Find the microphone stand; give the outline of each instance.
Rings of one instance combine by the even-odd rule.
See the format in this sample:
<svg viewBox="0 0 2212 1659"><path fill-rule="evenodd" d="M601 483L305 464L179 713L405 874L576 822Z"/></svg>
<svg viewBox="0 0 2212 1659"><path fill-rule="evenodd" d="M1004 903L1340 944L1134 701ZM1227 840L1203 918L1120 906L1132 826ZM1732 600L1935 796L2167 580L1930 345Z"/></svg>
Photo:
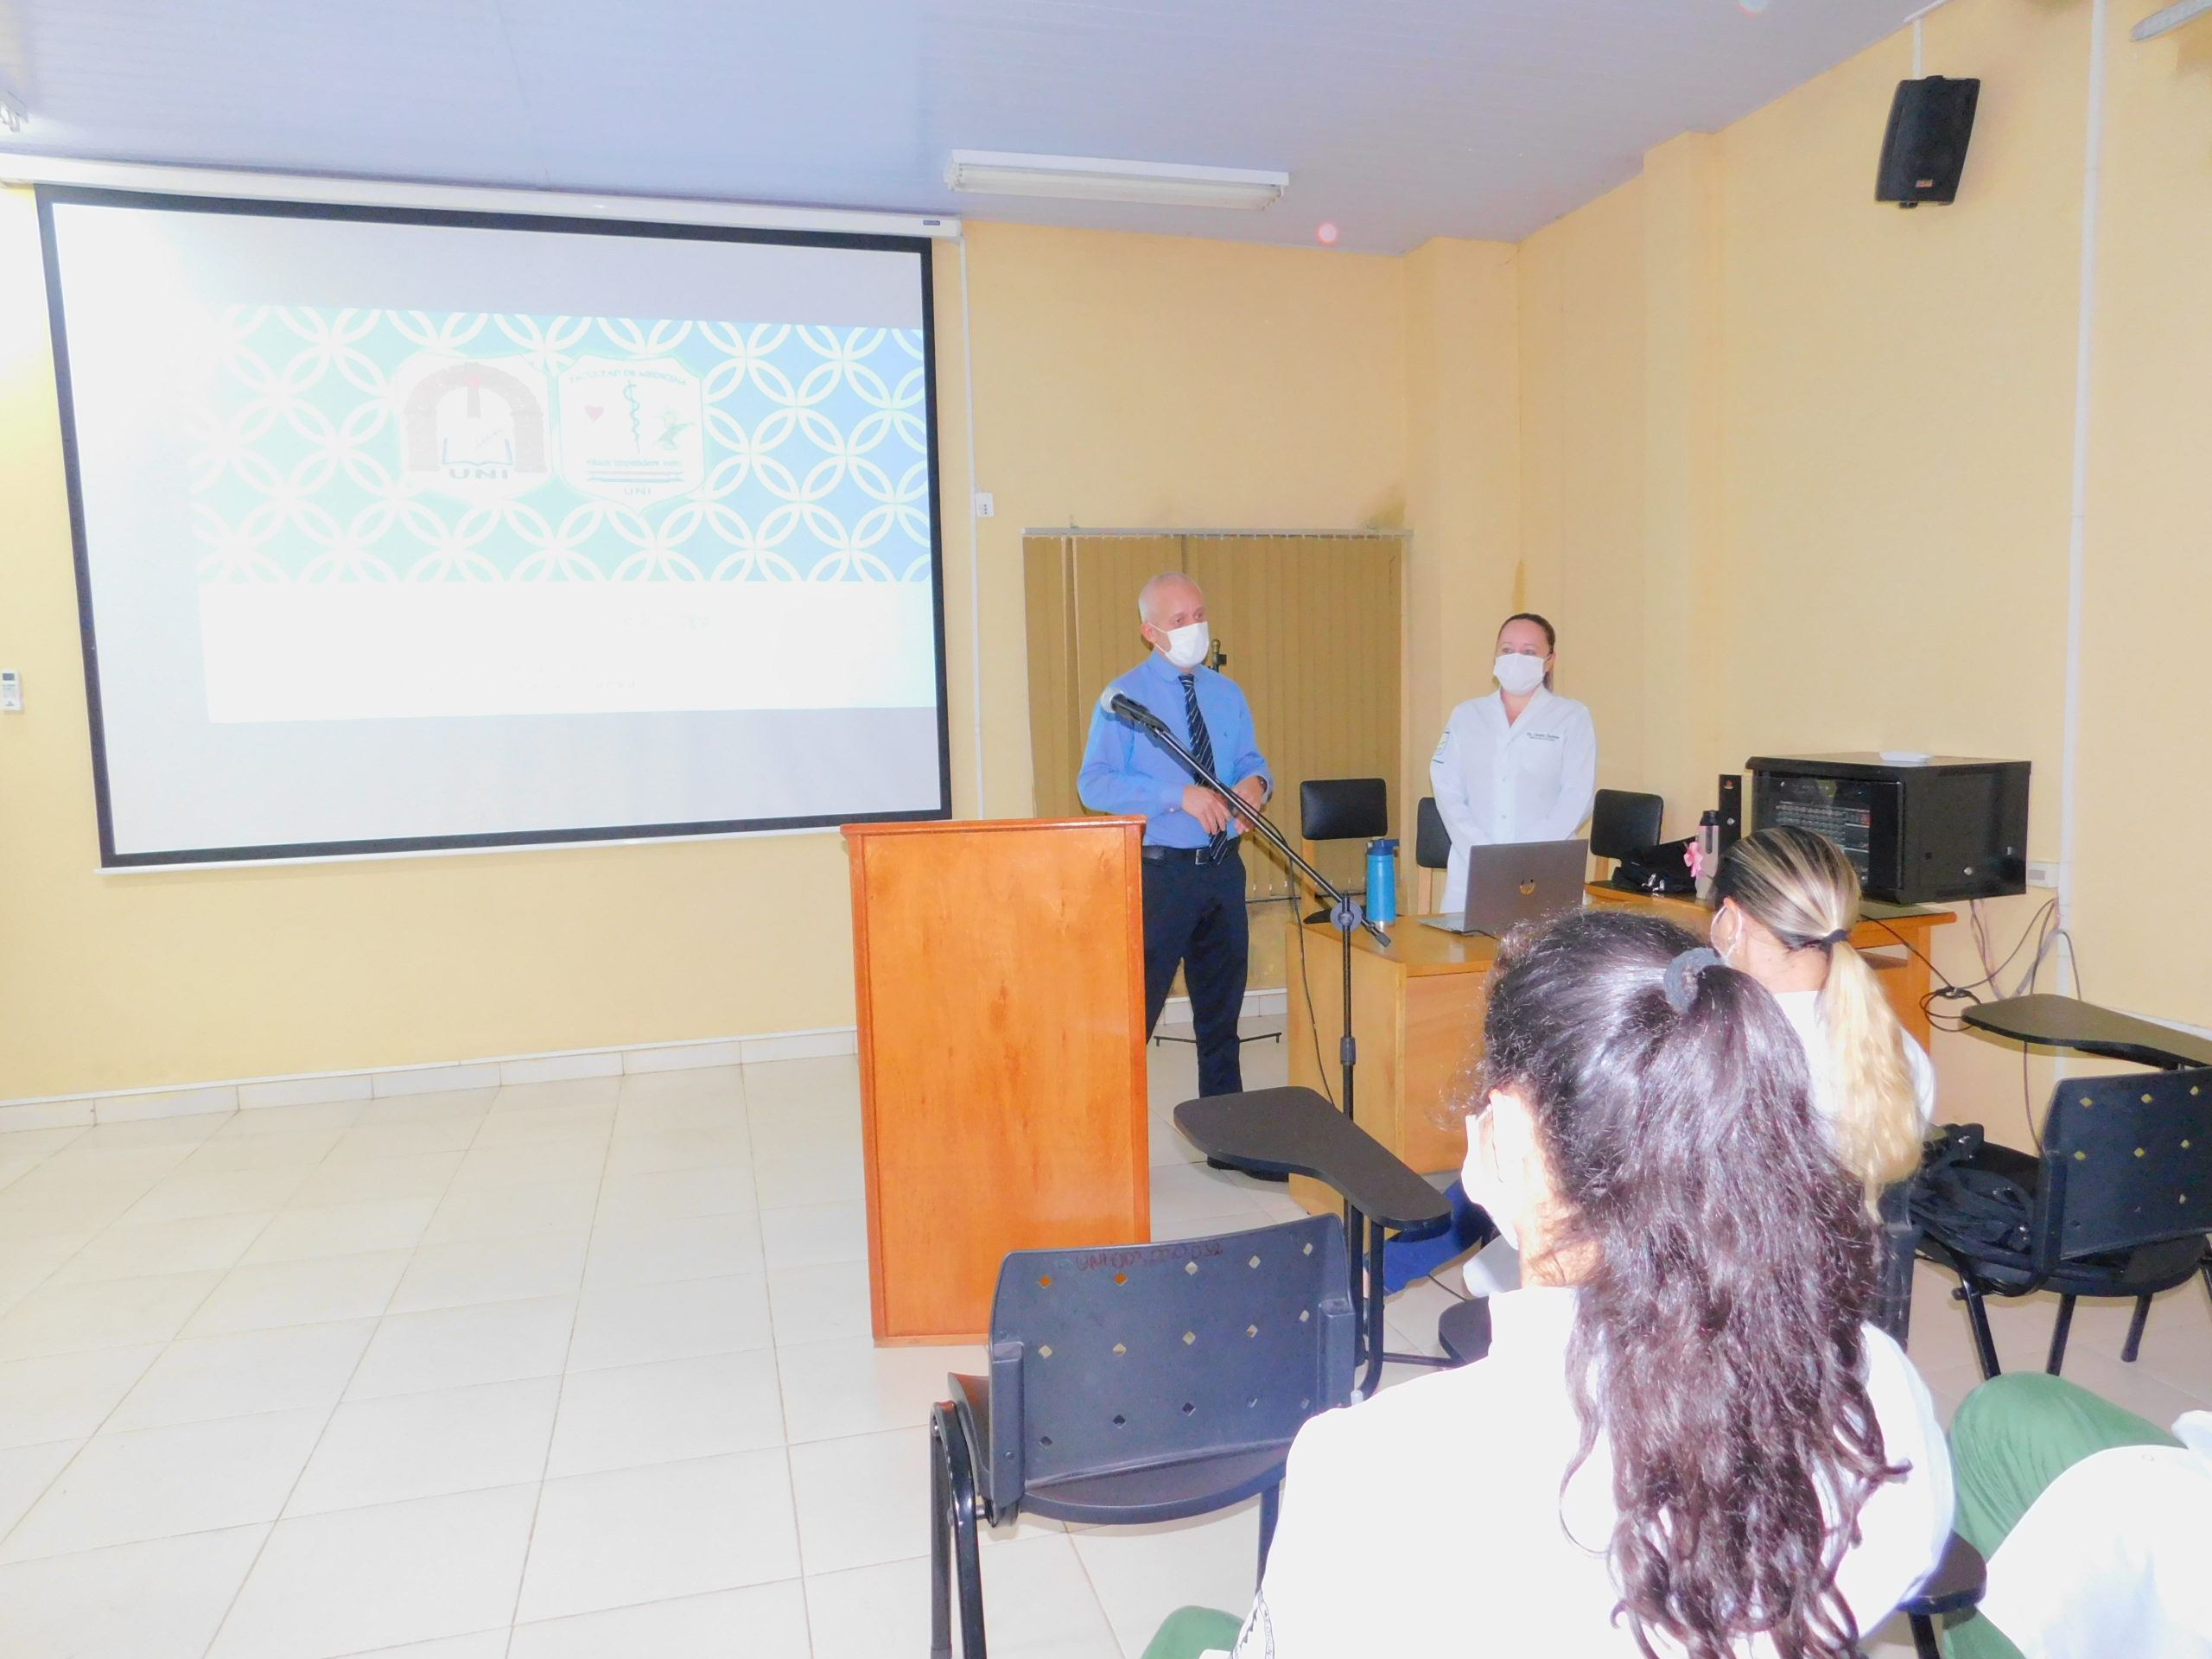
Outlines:
<svg viewBox="0 0 2212 1659"><path fill-rule="evenodd" d="M1327 900L1329 918L1340 935L1342 1023L1339 1052L1342 1109L1348 1122L1356 1122L1355 1099L1357 1045L1353 1033L1352 939L1363 931L1386 949L1393 944L1389 935L1366 916L1363 905L1328 880L1299 852L1263 813L1237 796L1179 739L1162 720L1133 699L1116 696L1106 711L1138 727L1166 749L1241 822L1254 827L1310 885L1317 899ZM1376 1393L1384 1357L1383 1227L1370 1221L1345 1198L1344 1222L1351 1257L1351 1297L1367 1369L1361 1392L1368 1398ZM1422 1356L1390 1356L1418 1363L1442 1363Z"/></svg>

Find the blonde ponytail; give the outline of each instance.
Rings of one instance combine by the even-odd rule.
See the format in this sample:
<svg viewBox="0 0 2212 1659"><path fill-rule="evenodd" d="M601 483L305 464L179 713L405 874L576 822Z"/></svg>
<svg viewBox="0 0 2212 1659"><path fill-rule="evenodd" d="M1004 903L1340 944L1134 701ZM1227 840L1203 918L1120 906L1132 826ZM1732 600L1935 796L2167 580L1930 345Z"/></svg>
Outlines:
<svg viewBox="0 0 2212 1659"><path fill-rule="evenodd" d="M1868 964L1847 941L1859 912L1860 888L1856 871L1832 842L1800 828L1783 826L1760 831L1731 848L1717 880L1716 895L1733 900L1790 950L1822 949L1828 952L1830 967L1817 1004L1829 1048L1834 1148L1840 1162L1863 1184L1871 1206L1883 1188L1910 1175L1920 1160L1922 1129L1916 1085L1904 1046L1909 1040Z"/></svg>
<svg viewBox="0 0 2212 1659"><path fill-rule="evenodd" d="M1922 1128L1915 1081L1904 1053L1905 1033L1865 959L1847 942L1832 945L1829 973L1817 1002L1829 1043L1836 1097L1835 1140L1840 1161L1862 1181L1872 1201L1883 1188L1910 1175L1920 1163Z"/></svg>

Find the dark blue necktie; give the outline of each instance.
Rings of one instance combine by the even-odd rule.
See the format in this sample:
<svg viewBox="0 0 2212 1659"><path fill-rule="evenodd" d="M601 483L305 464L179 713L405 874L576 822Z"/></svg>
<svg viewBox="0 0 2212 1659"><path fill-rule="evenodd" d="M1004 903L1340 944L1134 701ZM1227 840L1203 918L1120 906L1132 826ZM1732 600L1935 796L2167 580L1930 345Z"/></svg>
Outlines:
<svg viewBox="0 0 2212 1659"><path fill-rule="evenodd" d="M1199 705L1194 673L1185 673L1180 676L1192 753L1205 771L1211 773L1217 770L1211 736ZM1209 842L1209 857L1218 859L1231 838L1225 826L1223 830L1211 835Z"/></svg>

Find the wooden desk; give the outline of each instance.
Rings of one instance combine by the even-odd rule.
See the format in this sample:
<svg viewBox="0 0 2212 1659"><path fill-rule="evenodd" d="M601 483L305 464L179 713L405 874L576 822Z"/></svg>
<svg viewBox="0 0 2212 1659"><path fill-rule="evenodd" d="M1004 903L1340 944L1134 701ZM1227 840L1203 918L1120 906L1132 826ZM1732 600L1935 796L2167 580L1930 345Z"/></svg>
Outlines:
<svg viewBox="0 0 2212 1659"><path fill-rule="evenodd" d="M1456 1170L1465 1160L1465 1138L1457 1109L1471 1063L1478 1054L1484 985L1498 945L1488 937L1452 935L1403 916L1389 931L1393 943L1387 950L1365 934L1355 936L1353 955L1354 1033L1358 1047L1354 1120L1416 1171ZM1304 929L1303 983L1297 936L1290 940L1287 1046L1291 1083L1319 1091L1339 1105L1341 1074L1336 1058L1343 1023L1339 934L1327 923L1300 924ZM1340 1206L1337 1195L1317 1182L1294 1175L1290 1190L1311 1213L1333 1212ZM1313 1018L1307 1020L1306 990L1310 989Z"/></svg>
<svg viewBox="0 0 2212 1659"><path fill-rule="evenodd" d="M1355 1121L1418 1172L1456 1170L1465 1160L1465 1138L1460 1119L1478 1058L1487 975L1497 957L1497 942L1486 937L1453 935L1403 916L1389 930L1393 943L1387 950L1365 935L1355 936L1353 956L1354 1033L1358 1046ZM1293 922L1304 934L1303 979L1297 933L1290 938L1287 1046L1290 1081L1335 1099L1341 1084L1336 1053L1341 1027L1340 938L1332 925ZM1932 983L1927 959L1932 930L1956 920L1951 911L1870 905L1850 941L1869 961L1906 1031L1926 1046L1931 1027L1919 1003ZM1587 891L1590 906L1645 909L1665 915L1702 939L1711 913L1693 901L1632 894L1593 884ZM1291 1191L1312 1213L1334 1211L1340 1201L1328 1189L1302 1177L1292 1177Z"/></svg>

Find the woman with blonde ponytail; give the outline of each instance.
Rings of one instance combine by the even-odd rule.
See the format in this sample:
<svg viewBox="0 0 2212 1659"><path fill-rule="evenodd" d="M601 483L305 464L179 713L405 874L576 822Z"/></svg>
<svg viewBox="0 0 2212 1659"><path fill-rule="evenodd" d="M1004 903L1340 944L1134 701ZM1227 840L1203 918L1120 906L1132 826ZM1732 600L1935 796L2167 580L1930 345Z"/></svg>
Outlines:
<svg viewBox="0 0 2212 1659"><path fill-rule="evenodd" d="M1904 1030L1866 963L1847 940L1859 917L1860 888L1856 872L1834 842L1802 829L1783 825L1759 831L1730 848L1715 874L1712 943L1726 962L1767 987L1804 1040L1813 1082L1813 1102L1827 1123L1839 1162L1863 1185L1870 1201L1916 1170L1934 1107L1934 1076L1927 1054Z"/></svg>

